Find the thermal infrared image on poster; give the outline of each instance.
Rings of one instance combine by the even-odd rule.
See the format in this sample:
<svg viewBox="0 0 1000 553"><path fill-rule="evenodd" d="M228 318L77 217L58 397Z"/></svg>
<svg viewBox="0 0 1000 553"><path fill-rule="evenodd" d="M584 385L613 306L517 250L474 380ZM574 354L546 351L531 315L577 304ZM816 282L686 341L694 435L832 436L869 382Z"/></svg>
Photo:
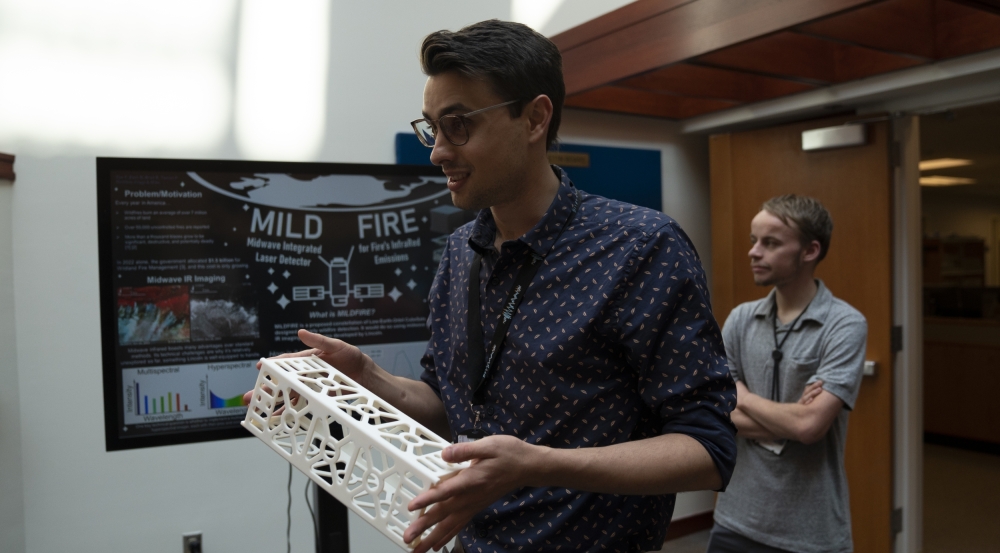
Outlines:
<svg viewBox="0 0 1000 553"><path fill-rule="evenodd" d="M134 288L128 287L118 289L118 331L119 339L122 344L132 344L187 341L190 337L190 312L188 286L146 286Z"/></svg>
<svg viewBox="0 0 1000 553"><path fill-rule="evenodd" d="M255 306L246 306L223 299L196 299L192 298L190 306L191 316L191 340L196 341L208 341L232 338L258 338L259 330L257 311Z"/></svg>

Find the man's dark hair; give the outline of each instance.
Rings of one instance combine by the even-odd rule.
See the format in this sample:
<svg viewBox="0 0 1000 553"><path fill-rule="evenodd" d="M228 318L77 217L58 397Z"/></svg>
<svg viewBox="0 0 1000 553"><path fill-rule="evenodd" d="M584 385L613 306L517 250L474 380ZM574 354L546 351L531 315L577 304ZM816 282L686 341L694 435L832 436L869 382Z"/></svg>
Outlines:
<svg viewBox="0 0 1000 553"><path fill-rule="evenodd" d="M814 240L819 242L821 249L817 261L824 259L829 249L833 226L832 218L826 208L817 200L811 197L788 194L769 199L762 206L762 210L766 211L779 218L785 225L797 227L800 234L801 243L806 246Z"/></svg>
<svg viewBox="0 0 1000 553"><path fill-rule="evenodd" d="M443 30L432 33L425 38L421 47L421 67L426 76L434 76L453 71L472 79L484 81L504 100L519 100L509 107L511 117L519 117L526 103L543 94L549 97L553 105L553 111L547 135L547 147L551 148L555 141L560 123L565 94L560 51L550 40L523 24L502 21L494 19L473 24L454 32Z"/></svg>

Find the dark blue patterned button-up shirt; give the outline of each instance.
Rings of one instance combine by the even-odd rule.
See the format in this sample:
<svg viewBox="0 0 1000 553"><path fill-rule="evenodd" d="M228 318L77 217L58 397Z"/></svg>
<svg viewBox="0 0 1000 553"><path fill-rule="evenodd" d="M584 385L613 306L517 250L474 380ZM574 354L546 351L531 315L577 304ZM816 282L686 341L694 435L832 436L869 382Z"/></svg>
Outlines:
<svg viewBox="0 0 1000 553"><path fill-rule="evenodd" d="M737 400L718 325L711 312L705 276L694 247L676 222L662 213L578 191L560 169L561 186L548 212L532 230L494 250L495 224L489 209L451 235L429 295L431 340L423 360L423 378L443 400L453 436L473 427L472 368L467 366L468 273L475 251L483 256L481 276L482 347L488 347L520 266L528 260L528 248L545 257L510 325L497 369L487 386L486 404L481 406L481 427L489 434L513 435L533 444L561 448L599 447L671 433L687 434L703 444L715 462L725 486L732 473L736 453L734 429L728 417ZM478 514L459 537L470 553L501 551L630 551L660 549L673 510L675 495L623 496L551 487L518 489ZM579 212L571 214L579 194Z"/></svg>

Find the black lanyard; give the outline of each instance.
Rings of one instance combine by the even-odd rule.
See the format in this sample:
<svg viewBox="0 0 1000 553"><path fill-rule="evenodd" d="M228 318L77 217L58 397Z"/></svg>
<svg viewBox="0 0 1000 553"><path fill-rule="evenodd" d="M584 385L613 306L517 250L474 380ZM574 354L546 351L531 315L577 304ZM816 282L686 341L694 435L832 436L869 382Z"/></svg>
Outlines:
<svg viewBox="0 0 1000 553"><path fill-rule="evenodd" d="M476 252L470 269L469 284L467 341L468 347L468 365L472 370L473 405L483 405L485 401L486 389L499 362L500 352L511 322L525 294L526 289L542 264L544 257L529 248L529 258L520 268L513 287L509 293L496 330L490 342L489 349L484 351L482 338L483 328L481 321L480 274L482 256ZM549 248L554 247L565 229L570 224L580 205L580 192L575 190L575 201L570 214Z"/></svg>
<svg viewBox="0 0 1000 553"><path fill-rule="evenodd" d="M485 404L485 389L499 361L498 353L505 339L512 318L524 296L524 292L542 263L543 257L532 251L529 260L520 268L513 287L508 296L497 328L490 342L488 353L483 348L480 309L480 281L481 255L475 254L471 269L469 295L468 338L469 368L482 368L472 373L473 403L477 405Z"/></svg>
<svg viewBox="0 0 1000 553"><path fill-rule="evenodd" d="M811 301L795 319L788 328L785 335L779 343L777 335L778 329L778 309L775 295L773 307L774 316L773 321L773 331L775 347L772 353L772 358L774 362L774 370L772 382L771 399L774 401L780 401L780 373L779 366L783 356L782 348L797 323L811 304Z"/></svg>

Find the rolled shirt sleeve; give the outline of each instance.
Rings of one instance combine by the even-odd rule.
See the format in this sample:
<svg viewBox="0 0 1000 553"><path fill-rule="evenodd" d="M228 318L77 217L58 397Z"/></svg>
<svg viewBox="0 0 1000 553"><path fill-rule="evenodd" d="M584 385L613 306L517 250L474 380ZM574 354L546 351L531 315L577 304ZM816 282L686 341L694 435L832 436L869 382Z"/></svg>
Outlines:
<svg viewBox="0 0 1000 553"><path fill-rule="evenodd" d="M627 353L629 364L638 368L642 400L660 419L659 434L681 433L690 436L703 445L713 460L722 478L723 491L732 475L736 457L735 429L729 416L736 404L736 393L719 327L712 313L704 273L696 252L686 235L672 222L650 233L648 240L637 243L632 260L633 274L618 300L613 324Z"/></svg>
<svg viewBox="0 0 1000 553"><path fill-rule="evenodd" d="M809 379L807 383L822 381L824 390L841 399L848 410L853 409L861 384L866 350L867 324L863 316L856 312L849 312L825 323L831 327L823 336L821 362L814 376Z"/></svg>

